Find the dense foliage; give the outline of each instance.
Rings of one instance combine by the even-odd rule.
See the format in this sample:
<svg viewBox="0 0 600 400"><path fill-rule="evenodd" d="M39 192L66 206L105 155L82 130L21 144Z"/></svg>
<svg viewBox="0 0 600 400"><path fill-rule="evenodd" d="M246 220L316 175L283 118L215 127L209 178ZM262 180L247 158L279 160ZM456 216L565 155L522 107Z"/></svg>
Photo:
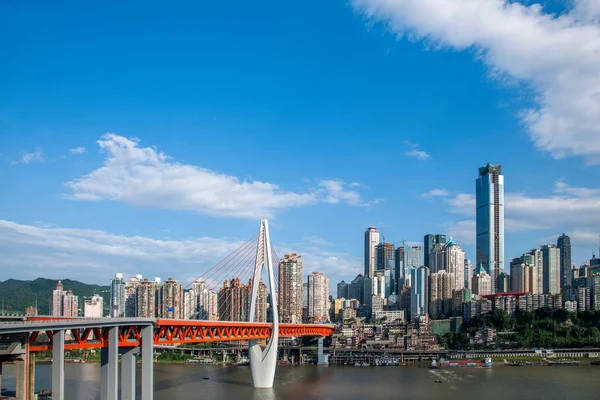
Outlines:
<svg viewBox="0 0 600 400"><path fill-rule="evenodd" d="M24 314L25 310L28 306L34 306L37 298L38 311L40 315L49 315L52 292L56 287L58 281L44 278L39 278L32 281L26 281L10 279L0 283L0 298L3 304L3 311L8 314ZM79 296L80 308L83 309L83 297L88 297L97 294L103 297L105 310L107 310L109 305L110 287L87 284L78 281L67 279L62 280L64 290L72 290L75 295Z"/></svg>
<svg viewBox="0 0 600 400"><path fill-rule="evenodd" d="M484 328L493 328L497 330L498 334L495 344L487 347L502 348L579 348L600 345L600 310L591 310L575 313L571 313L564 309L554 310L545 307L534 312L518 311L513 317L503 311L498 309L474 319L468 323L463 324L460 333L450 333L442 336L442 343L452 349L476 349L484 346L473 344L471 339Z"/></svg>

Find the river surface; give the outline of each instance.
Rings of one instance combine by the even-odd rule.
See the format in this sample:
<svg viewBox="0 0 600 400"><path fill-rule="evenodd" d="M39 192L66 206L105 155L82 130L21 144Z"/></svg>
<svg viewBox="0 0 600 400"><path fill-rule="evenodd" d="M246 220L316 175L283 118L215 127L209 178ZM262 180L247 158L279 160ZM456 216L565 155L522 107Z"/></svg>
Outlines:
<svg viewBox="0 0 600 400"><path fill-rule="evenodd" d="M453 369L431 370L425 367L278 366L274 389L253 389L249 367L229 367L174 365L155 365L155 400L186 400L197 399L236 400L240 399L269 400L365 399L410 399L477 400L545 399L600 399L600 366L587 365L556 367L506 367L499 365L487 370L480 369L460 370ZM66 400L100 400L99 390L100 368L98 363L83 364L66 364ZM36 389L51 389L51 365L36 365ZM14 365L5 365L2 386L14 390L15 384Z"/></svg>

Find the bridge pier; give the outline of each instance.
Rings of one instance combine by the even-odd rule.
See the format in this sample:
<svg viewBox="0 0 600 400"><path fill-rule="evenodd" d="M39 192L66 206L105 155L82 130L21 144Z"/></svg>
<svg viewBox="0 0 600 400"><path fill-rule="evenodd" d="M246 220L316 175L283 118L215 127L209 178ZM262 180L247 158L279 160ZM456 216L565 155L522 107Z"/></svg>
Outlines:
<svg viewBox="0 0 600 400"><path fill-rule="evenodd" d="M101 396L101 400L118 400L118 327L110 327L108 333L108 347L103 347L101 350L101 381L100 386Z"/></svg>
<svg viewBox="0 0 600 400"><path fill-rule="evenodd" d="M53 331L52 342L52 398L58 400L64 400L64 378L65 374L64 369L64 360L65 356L64 352L65 334L64 330Z"/></svg>
<svg viewBox="0 0 600 400"><path fill-rule="evenodd" d="M136 355L140 350L136 347L132 347L130 348L126 348L121 358L121 400L136 400L136 362L137 360Z"/></svg>
<svg viewBox="0 0 600 400"><path fill-rule="evenodd" d="M142 329L142 341L141 345L142 367L141 399L145 400L153 400L153 343L154 339L153 334L154 326L147 326Z"/></svg>
<svg viewBox="0 0 600 400"><path fill-rule="evenodd" d="M317 364L319 365L328 365L328 360L324 353L324 337L319 337L318 339L318 343Z"/></svg>

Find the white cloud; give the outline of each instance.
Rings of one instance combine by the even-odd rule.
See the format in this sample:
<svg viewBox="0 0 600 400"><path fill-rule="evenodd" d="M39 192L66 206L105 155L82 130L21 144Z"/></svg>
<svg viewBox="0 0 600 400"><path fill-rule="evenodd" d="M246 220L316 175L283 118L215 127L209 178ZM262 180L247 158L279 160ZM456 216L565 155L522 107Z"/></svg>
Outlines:
<svg viewBox="0 0 600 400"><path fill-rule="evenodd" d="M320 246L330 246L334 244L332 243L327 241L323 238L319 236L314 235L312 236L304 237L303 239L309 243Z"/></svg>
<svg viewBox="0 0 600 400"><path fill-rule="evenodd" d="M95 201L106 200L118 201L145 208L184 210L210 215L250 218L272 217L280 210L292 207L311 205L319 203L343 203L355 206L364 206L370 204L363 201L359 193L355 189L356 183L347 184L340 180L317 180L314 188L303 193L285 192L278 185L266 182L244 180L195 166L177 163L163 153L152 147L140 147L139 141L108 133L97 142L101 148L108 156L104 166L66 184L74 192L68 197L75 200Z"/></svg>
<svg viewBox="0 0 600 400"><path fill-rule="evenodd" d="M0 271L12 271L10 277L25 279L43 277L59 279L67 277L93 283L106 283L117 272L122 272L127 277L140 273L147 277L161 276L165 280L169 275L187 285L194 278L206 273L211 267L240 247L246 241L241 239L204 237L187 240L161 240L145 237L116 235L97 230L58 228L53 224L43 223L42 227L15 223L0 219ZM294 245L277 249L281 254L295 252L302 254L305 276L314 271L322 272L329 276L333 286L341 279L351 279L360 272L361 261L348 254L322 250L316 246ZM233 278L233 266L224 276L214 277L210 279L220 284L225 277ZM255 252L251 251L245 257L251 257Z"/></svg>
<svg viewBox="0 0 600 400"><path fill-rule="evenodd" d="M423 194L422 193L422 197L445 197L450 195L450 193L448 190L444 189L433 189Z"/></svg>
<svg viewBox="0 0 600 400"><path fill-rule="evenodd" d="M405 141L404 144L412 150L405 152L405 156L416 158L420 160L424 160L429 158L430 156L429 154L422 150L421 150L419 145L411 142L409 141Z"/></svg>
<svg viewBox="0 0 600 400"><path fill-rule="evenodd" d="M508 77L523 83L534 89L533 107L522 110L520 117L536 147L551 153L553 157L583 156L589 164L600 164L600 62L600 3L596 0L577 0L571 12L558 16L545 14L539 3L528 6L512 1L498 0L352 0L353 6L369 19L387 22L390 30L400 36L406 35L413 40L423 40L437 48L447 47L459 51L475 49L478 55L490 68L491 75Z"/></svg>
<svg viewBox="0 0 600 400"><path fill-rule="evenodd" d="M69 151L73 154L82 154L86 152L86 149L83 147L79 147L81 146L69 149Z"/></svg>
<svg viewBox="0 0 600 400"><path fill-rule="evenodd" d="M39 147L37 147L34 152L29 152L31 153L26 152L22 154L20 161L20 162L25 164L29 164L33 162L38 162L42 163L45 161L43 149Z"/></svg>
<svg viewBox="0 0 600 400"><path fill-rule="evenodd" d="M447 224L443 225L444 230L447 232L448 237L452 237L455 242L461 245L471 245L475 244L476 234L475 236L476 229L474 220L462 220L455 223Z"/></svg>

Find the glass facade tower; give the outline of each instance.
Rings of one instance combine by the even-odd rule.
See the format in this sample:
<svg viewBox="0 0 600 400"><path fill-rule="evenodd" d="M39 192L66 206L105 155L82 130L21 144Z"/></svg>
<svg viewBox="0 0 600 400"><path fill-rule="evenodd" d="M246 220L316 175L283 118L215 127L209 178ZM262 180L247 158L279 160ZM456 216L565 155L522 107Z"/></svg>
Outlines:
<svg viewBox="0 0 600 400"><path fill-rule="evenodd" d="M491 278L491 288L494 293L498 291L498 275L504 271L504 177L502 173L501 165L487 164L479 169L479 175L476 181L476 266L482 266Z"/></svg>

